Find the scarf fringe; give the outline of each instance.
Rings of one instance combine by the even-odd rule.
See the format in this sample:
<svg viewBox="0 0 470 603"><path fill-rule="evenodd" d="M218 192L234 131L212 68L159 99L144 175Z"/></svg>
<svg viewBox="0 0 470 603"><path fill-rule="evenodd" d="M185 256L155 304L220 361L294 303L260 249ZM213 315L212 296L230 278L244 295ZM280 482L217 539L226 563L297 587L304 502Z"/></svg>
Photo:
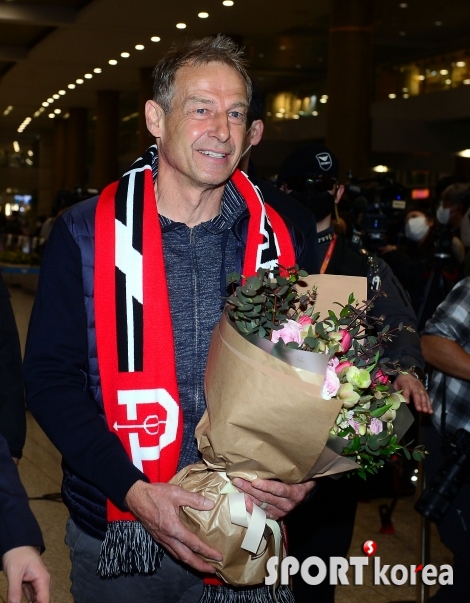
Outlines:
<svg viewBox="0 0 470 603"><path fill-rule="evenodd" d="M205 584L203 594L199 603L295 603L294 597L290 589L286 586L280 586L275 590L267 586L263 586L250 588L234 588L227 586L214 586Z"/></svg>
<svg viewBox="0 0 470 603"><path fill-rule="evenodd" d="M146 575L155 572L160 566L165 552L138 521L114 521L108 523L106 535L101 547L97 574L103 578L109 578L137 573Z"/></svg>

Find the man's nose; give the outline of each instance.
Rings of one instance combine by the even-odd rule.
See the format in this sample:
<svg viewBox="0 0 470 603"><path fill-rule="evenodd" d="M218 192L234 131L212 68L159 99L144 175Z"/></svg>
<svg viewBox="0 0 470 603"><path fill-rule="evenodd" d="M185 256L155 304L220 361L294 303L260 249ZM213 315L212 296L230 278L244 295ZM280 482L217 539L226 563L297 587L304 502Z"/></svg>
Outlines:
<svg viewBox="0 0 470 603"><path fill-rule="evenodd" d="M220 142L225 142L229 139L230 135L230 131L228 117L224 112L216 112L211 121L211 127L209 133L212 136L216 137Z"/></svg>

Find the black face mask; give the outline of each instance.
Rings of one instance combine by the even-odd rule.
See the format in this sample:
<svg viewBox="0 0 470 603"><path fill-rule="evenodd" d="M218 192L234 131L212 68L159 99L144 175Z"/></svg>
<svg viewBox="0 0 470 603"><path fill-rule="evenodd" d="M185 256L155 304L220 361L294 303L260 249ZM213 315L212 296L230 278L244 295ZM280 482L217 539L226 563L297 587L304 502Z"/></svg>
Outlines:
<svg viewBox="0 0 470 603"><path fill-rule="evenodd" d="M311 190L299 192L293 191L291 194L313 213L317 222L319 222L329 215L334 213L335 201L335 196L327 191L320 192Z"/></svg>

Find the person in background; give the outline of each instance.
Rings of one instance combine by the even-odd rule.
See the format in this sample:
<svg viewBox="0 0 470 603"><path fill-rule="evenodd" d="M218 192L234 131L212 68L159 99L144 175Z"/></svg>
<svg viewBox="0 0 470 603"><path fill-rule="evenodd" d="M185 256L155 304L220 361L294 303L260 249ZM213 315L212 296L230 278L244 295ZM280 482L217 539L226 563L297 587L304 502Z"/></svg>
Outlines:
<svg viewBox="0 0 470 603"><path fill-rule="evenodd" d="M24 391L22 376L22 364L20 342L12 307L9 292L0 274L0 433L5 437L12 457L17 464L21 457L26 435L26 425Z"/></svg>
<svg viewBox="0 0 470 603"><path fill-rule="evenodd" d="M0 434L0 554L1 566L8 580L8 588L7 599L8 603L20 603L22 599L22 590L28 602L35 603L49 603L51 579L49 573L40 556L40 552L44 551L44 543L39 526L29 506L27 495L21 483L18 472L12 458L5 438Z"/></svg>
<svg viewBox="0 0 470 603"><path fill-rule="evenodd" d="M406 242L403 246L387 245L380 249L380 253L389 265L403 287L408 293L417 317L418 332L422 329L437 307L456 283L462 278L462 267L463 249L459 239L451 234L450 229L439 224L426 210L419 206L411 206L407 211L404 217L404 227Z"/></svg>
<svg viewBox="0 0 470 603"><path fill-rule="evenodd" d="M393 328L402 323L416 327L416 317L401 286L386 263L380 259L375 260L367 255L351 250L345 236L334 231L333 216L345 188L338 180L339 163L332 151L322 145L310 145L297 150L289 156L279 170L278 184L286 192L294 196L314 213L317 223L321 273L367 277L369 299L382 289L387 297L380 296L375 300L372 312L375 316L385 315L385 324ZM335 556L346 557L351 543L358 498L358 479L341 478L337 480L326 478L318 481L314 493L306 502L295 509L286 518L289 554L297 558L300 564L309 556L319 556L329 567L329 558ZM427 413L432 412L431 405L425 387L424 363L417 334L402 330L386 350L386 355L399 363L404 371L395 378L394 387L402 392L408 402L413 401L416 410ZM329 584L328 577L318 586L309 585L298 575L293 577L294 595L297 603L334 603L335 586Z"/></svg>
<svg viewBox="0 0 470 603"><path fill-rule="evenodd" d="M460 428L466 431L467 443L470 438L470 323L468 319L470 312L470 278L464 278L452 290L445 299L437 308L432 318L428 321L422 334L422 344L424 357L434 368L430 382L429 391L435 412L432 423L426 423L422 428L423 442L430 453L424 462L428 485L451 450L449 446L445 447L443 453L443 446ZM453 585L442 585L435 595L429 599L430 603L466 603L468 599L468 573L470 565L470 485L467 478L458 490L449 508L437 526L442 542L454 554L453 571ZM455 449L456 455L468 454L466 450ZM454 478L453 489L459 483Z"/></svg>
<svg viewBox="0 0 470 603"><path fill-rule="evenodd" d="M439 223L445 226L449 226L453 236L462 240L462 233L466 241L462 242L464 247L468 248L470 245L470 230L467 223L468 219L463 223L464 217L468 218L470 210L470 184L458 182L450 185L444 190L436 212L436 216ZM463 261L463 257L459 261ZM462 223L464 226L462 230Z"/></svg>
<svg viewBox="0 0 470 603"><path fill-rule="evenodd" d="M305 242L304 250L297 260L299 267L311 274L318 273L319 269L318 254L317 229L314 215L293 197L288 195L269 182L257 175L254 162L250 158L252 148L260 143L264 132L264 104L262 92L254 83L247 119L247 131L245 137L244 149L238 167L248 175L250 179L260 191L265 201L271 206L284 218L291 222L303 235Z"/></svg>

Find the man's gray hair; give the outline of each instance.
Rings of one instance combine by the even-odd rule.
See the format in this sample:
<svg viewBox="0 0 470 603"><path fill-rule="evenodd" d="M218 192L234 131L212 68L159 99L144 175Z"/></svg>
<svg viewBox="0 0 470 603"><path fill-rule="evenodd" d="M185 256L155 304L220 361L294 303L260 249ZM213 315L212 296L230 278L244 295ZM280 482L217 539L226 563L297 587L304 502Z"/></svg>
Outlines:
<svg viewBox="0 0 470 603"><path fill-rule="evenodd" d="M174 82L177 70L186 65L199 66L214 62L222 63L238 71L244 80L246 86L248 104L251 100L252 88L251 80L246 70L246 63L242 57L243 52L230 37L219 34L214 37L208 37L197 40L190 40L174 45L166 55L158 63L153 71L154 82L153 87L154 101L161 106L167 114L171 112L171 106L174 94Z"/></svg>

